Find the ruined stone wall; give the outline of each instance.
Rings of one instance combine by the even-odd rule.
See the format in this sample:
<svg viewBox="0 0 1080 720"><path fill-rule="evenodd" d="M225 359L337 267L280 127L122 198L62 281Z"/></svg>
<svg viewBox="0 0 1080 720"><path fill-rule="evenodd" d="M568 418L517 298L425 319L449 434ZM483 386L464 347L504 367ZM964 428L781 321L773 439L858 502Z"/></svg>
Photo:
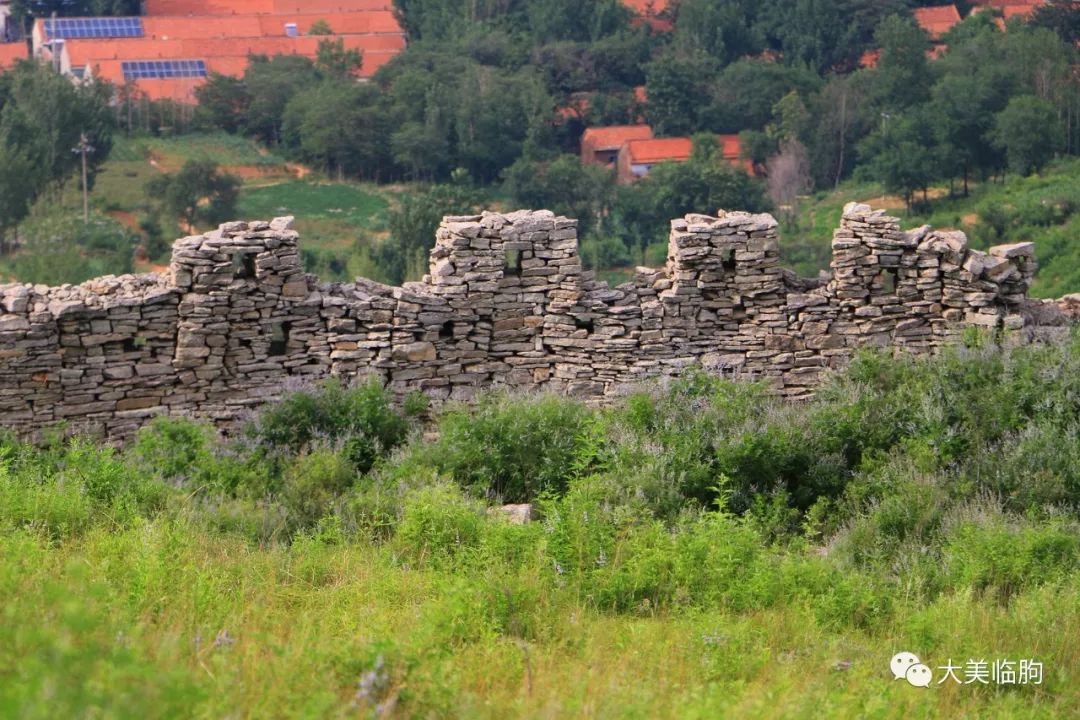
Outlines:
<svg viewBox="0 0 1080 720"><path fill-rule="evenodd" d="M970 250L961 232L903 231L894 217L849 204L834 238L831 277L826 281L801 279L780 268L777 223L771 216L732 212L713 217L695 214L672 222L667 265L661 269L638 268L633 281L612 288L581 269L575 221L544 211L445 218L437 232L428 275L420 282L391 287L361 279L354 283L322 283L302 271L291 219L222 225L217 231L176 241L168 274L100 278L77 286L0 285L0 425L28 433L66 420L70 428L124 439L155 414L191 414L227 427L244 418L247 409L280 395L296 379L377 375L398 393L419 389L437 400L469 400L482 388L501 386L549 389L587 398L617 393L628 384L695 365L764 377L784 396L805 397L826 369L841 364L855 347L870 344L928 353L971 325L1028 331L1026 292L1036 268L1031 243L997 247L986 253Z"/></svg>

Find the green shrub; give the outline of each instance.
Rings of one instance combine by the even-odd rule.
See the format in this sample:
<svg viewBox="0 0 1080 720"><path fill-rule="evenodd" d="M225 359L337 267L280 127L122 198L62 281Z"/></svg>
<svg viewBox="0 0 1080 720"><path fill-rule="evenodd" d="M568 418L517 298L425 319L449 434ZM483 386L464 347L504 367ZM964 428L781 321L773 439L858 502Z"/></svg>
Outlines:
<svg viewBox="0 0 1080 720"><path fill-rule="evenodd" d="M401 518L395 536L395 549L405 557L414 562L439 561L454 557L465 548L475 547L481 539L485 511L478 503L463 496L460 490L451 484L444 483L411 491L406 497Z"/></svg>
<svg viewBox="0 0 1080 720"><path fill-rule="evenodd" d="M952 587L994 592L1000 600L1007 600L1022 589L1062 580L1080 568L1080 533L1075 523L1056 522L1036 525L1011 521L999 516L992 516L986 519L963 521L947 538L943 551L943 568L947 582Z"/></svg>
<svg viewBox="0 0 1080 720"><path fill-rule="evenodd" d="M334 502L353 485L358 476L356 469L350 460L338 452L325 448L314 448L294 460L284 472L282 490L280 496L281 501L289 513L292 528L308 528L332 511Z"/></svg>
<svg viewBox="0 0 1080 720"><path fill-rule="evenodd" d="M213 463L212 450L215 437L213 429L207 425L184 419L160 417L140 429L129 451L137 465L165 480L176 481L194 480Z"/></svg>
<svg viewBox="0 0 1080 720"><path fill-rule="evenodd" d="M546 490L562 491L581 466L581 458L592 446L589 440L592 412L580 402L550 395L531 397L513 397L506 395L488 395L476 407L451 409L443 413L438 420L439 439L426 453L429 464L461 485L478 493L510 503L528 502Z"/></svg>
<svg viewBox="0 0 1080 720"><path fill-rule="evenodd" d="M280 401L263 409L246 429L246 433L260 449L271 455L282 453L298 454L314 442L342 443L344 453L360 472L368 472L377 460L405 441L410 427L407 417L395 408L391 394L374 379L348 389L335 380L328 380L315 388L289 393ZM414 402L409 404L410 410L416 410L418 405Z"/></svg>
<svg viewBox="0 0 1080 720"><path fill-rule="evenodd" d="M11 526L25 525L42 527L51 534L60 537L78 533L98 523L127 524L139 517L149 517L163 509L169 495L169 488L160 481L126 462L124 457L112 449L98 445L88 440L76 439L38 450L27 445L0 447L0 521Z"/></svg>

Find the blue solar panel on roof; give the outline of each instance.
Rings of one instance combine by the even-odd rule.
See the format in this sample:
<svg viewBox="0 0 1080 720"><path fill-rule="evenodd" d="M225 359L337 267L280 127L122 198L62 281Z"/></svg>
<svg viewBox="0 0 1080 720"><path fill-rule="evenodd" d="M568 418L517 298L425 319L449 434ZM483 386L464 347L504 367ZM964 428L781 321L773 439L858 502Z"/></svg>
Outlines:
<svg viewBox="0 0 1080 720"><path fill-rule="evenodd" d="M159 61L134 61L122 62L122 70L126 80L173 78L198 78L207 76L206 63L202 60L163 60Z"/></svg>
<svg viewBox="0 0 1080 720"><path fill-rule="evenodd" d="M141 18L135 17L127 18L78 18L46 19L45 24L46 33L50 39L114 38L135 38L145 36Z"/></svg>

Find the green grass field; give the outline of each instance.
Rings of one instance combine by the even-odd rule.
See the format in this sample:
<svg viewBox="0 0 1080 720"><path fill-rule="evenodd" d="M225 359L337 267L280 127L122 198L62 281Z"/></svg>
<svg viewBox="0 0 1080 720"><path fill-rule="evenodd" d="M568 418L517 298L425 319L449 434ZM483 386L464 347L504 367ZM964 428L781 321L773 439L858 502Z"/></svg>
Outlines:
<svg viewBox="0 0 1080 720"><path fill-rule="evenodd" d="M142 160L152 157L162 164L177 168L189 159L211 159L225 166L235 166L246 165L268 167L284 167L284 159L263 148L253 140L222 132L209 133L197 133L168 137L116 137L110 158L121 161Z"/></svg>
<svg viewBox="0 0 1080 720"><path fill-rule="evenodd" d="M361 235L380 235L386 230L386 212L389 207L388 194L374 186L349 183L336 183L296 180L277 184L246 188L242 191L237 209L240 217L246 219L267 219L284 215L294 215L297 219L296 225L306 248L341 250L351 248Z"/></svg>
<svg viewBox="0 0 1080 720"><path fill-rule="evenodd" d="M1080 341L1004 353L973 337L970 346L929 362L864 355L805 404L785 404L751 383L734 384L693 374L666 386L644 386L606 410L550 396L491 396L473 408L444 408L426 425L414 398L399 409L378 384L303 390L262 411L240 437L224 441L189 420L158 421L121 452L94 442L53 440L35 448L0 436L0 716L14 718L334 717L443 718L1067 718L1080 714L1080 446L1077 440ZM889 658L902 651L916 653L934 675L928 688L893 678ZM1039 681L1003 683L988 668L999 661L1042 663ZM513 525L494 508L502 501L534 502L535 521Z"/></svg>

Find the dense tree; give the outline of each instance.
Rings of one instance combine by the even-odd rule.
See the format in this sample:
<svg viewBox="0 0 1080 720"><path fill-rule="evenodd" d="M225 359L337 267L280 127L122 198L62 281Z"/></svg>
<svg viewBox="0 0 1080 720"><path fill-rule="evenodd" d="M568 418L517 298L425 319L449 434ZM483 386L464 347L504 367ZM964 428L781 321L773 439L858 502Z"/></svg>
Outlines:
<svg viewBox="0 0 1080 720"><path fill-rule="evenodd" d="M580 220L579 231L582 236L594 228L599 230L603 219L611 204L614 190L614 177L609 168L583 165L578 157L573 155L563 155L550 162L533 162L521 159L506 169L504 188L517 206L529 208L544 208Z"/></svg>
<svg viewBox="0 0 1080 720"><path fill-rule="evenodd" d="M262 56L253 56L244 76L244 84L250 100L245 109L243 123L247 132L270 144L276 145L280 140L285 110L290 100L298 93L318 84L322 74L312 61L301 56L280 55L269 58Z"/></svg>
<svg viewBox="0 0 1080 720"><path fill-rule="evenodd" d="M483 0L466 2L462 0L394 0L395 13L412 41L440 41L451 40L464 32L471 26L501 26L513 33L529 38L536 42L546 42L558 39L592 41L625 28L629 24L630 10L619 0L593 0L587 3L576 0L547 0L543 2L533 2L529 0Z"/></svg>
<svg viewBox="0 0 1080 720"><path fill-rule="evenodd" d="M326 75L338 78L349 78L361 69L363 60L361 51L354 49L346 49L342 37L335 40L324 39L320 41L317 47L316 67Z"/></svg>
<svg viewBox="0 0 1080 720"><path fill-rule="evenodd" d="M1011 99L1006 108L995 116L991 136L993 144L1005 152L1009 168L1014 172L1025 174L1039 170L1062 149L1064 142L1061 125L1057 118L1053 105L1047 101L1031 95L1021 95Z"/></svg>
<svg viewBox="0 0 1080 720"><path fill-rule="evenodd" d="M759 3L742 0L683 0L677 5L675 45L681 48L686 48L706 54L723 65L732 62L741 57L757 55L765 48L764 36L756 22Z"/></svg>
<svg viewBox="0 0 1080 720"><path fill-rule="evenodd" d="M711 104L707 114L708 128L717 132L735 133L748 129L762 129L772 118L774 105L788 93L795 91L804 96L812 95L821 85L821 80L814 72L802 67L791 67L760 59L739 61L728 66L722 71L711 89Z"/></svg>
<svg viewBox="0 0 1080 720"><path fill-rule="evenodd" d="M232 218L235 214L235 205L241 180L234 176L220 172L217 163L211 160L188 160L178 173L159 175L147 183L147 192L150 198L160 204L161 208L170 215L181 219L188 230L194 229L196 223L214 224Z"/></svg>
<svg viewBox="0 0 1080 720"><path fill-rule="evenodd" d="M832 187L864 164L868 176L885 177L907 197L929 183L988 176L1005 165L1005 146L991 141L992 120L1018 95L1031 95L1051 104L1068 153L1080 148L1080 83L1075 73L1076 49L1054 32L1062 32L1060 13L1031 26L1013 22L1002 33L989 13L974 14L945 35L949 48L930 54L929 36L915 24L904 0L681 0L664 12L674 23L674 32L654 32L647 23L629 24L625 8L615 0L585 3L574 0L396 0L395 8L410 36L409 48L379 70L363 90L348 85L355 58L328 40L315 64L299 58L256 58L242 81L214 76L199 92L201 120L279 145L285 153L343 176L447 182L453 175L486 185L503 178L542 196L549 172L570 170L560 155L577 152L581 132L588 126L648 122L659 137L699 133L741 133L745 153L763 173L782 147L802 147L815 188ZM912 179L912 142L935 149L922 177ZM876 68L855 70L862 52L874 46L881 50ZM914 118L931 116L934 123L916 123Z"/></svg>
<svg viewBox="0 0 1080 720"><path fill-rule="evenodd" d="M921 190L925 193L931 182L937 177L932 118L928 106L907 110L903 115L884 116L881 129L873 133L861 143L859 151L864 161L861 167L863 176L868 180L881 182L887 192L900 194L910 210L913 204L916 191Z"/></svg>
<svg viewBox="0 0 1080 720"><path fill-rule="evenodd" d="M27 216L35 196L36 185L35 178L37 170L31 159L18 148L0 144L0 256L7 251L6 239L10 231Z"/></svg>
<svg viewBox="0 0 1080 720"><path fill-rule="evenodd" d="M876 68L875 88L878 102L884 110L896 110L913 106L927 99L932 81L927 54L929 47L929 37L913 20L894 15L885 19L876 32L875 39L882 52Z"/></svg>
<svg viewBox="0 0 1080 720"><path fill-rule="evenodd" d="M204 121L227 132L234 133L245 129L247 113L253 99L242 79L217 73L211 73L206 82L197 88L195 92L198 103L197 116Z"/></svg>
<svg viewBox="0 0 1080 720"><path fill-rule="evenodd" d="M1069 1L1059 1L1044 4L1036 7L1030 22L1034 26L1053 30L1066 44L1075 45L1080 41L1080 3Z"/></svg>
<svg viewBox="0 0 1080 720"><path fill-rule="evenodd" d="M646 91L649 99L645 109L646 119L657 135L685 135L702 127L704 114L702 99L707 97L707 86L709 78L714 77L717 70L716 61L702 52L687 54L671 52L663 55L646 66Z"/></svg>
<svg viewBox="0 0 1080 720"><path fill-rule="evenodd" d="M387 164L387 150L384 140L389 128L380 104L380 93L376 87L359 84L351 80L329 78L319 84L294 96L287 106L283 119L283 139L285 146L291 149L304 161L335 173L342 179L347 175L377 179L381 168Z"/></svg>
<svg viewBox="0 0 1080 720"><path fill-rule="evenodd" d="M809 67L820 73L835 69L854 69L861 54L873 45L874 33L884 17L905 12L904 0L836 0L832 2L817 0L766 0L759 13L759 26L771 49L779 54L789 64Z"/></svg>
<svg viewBox="0 0 1080 720"><path fill-rule="evenodd" d="M112 88L106 83L76 85L47 68L31 62L23 62L4 75L0 87L0 179L0 242L4 232L18 224L27 213L31 204L44 192L61 186L74 176L81 160L73 151L84 132L93 150L88 156L88 179L91 185L100 166L108 156L112 144L113 116L108 104Z"/></svg>

